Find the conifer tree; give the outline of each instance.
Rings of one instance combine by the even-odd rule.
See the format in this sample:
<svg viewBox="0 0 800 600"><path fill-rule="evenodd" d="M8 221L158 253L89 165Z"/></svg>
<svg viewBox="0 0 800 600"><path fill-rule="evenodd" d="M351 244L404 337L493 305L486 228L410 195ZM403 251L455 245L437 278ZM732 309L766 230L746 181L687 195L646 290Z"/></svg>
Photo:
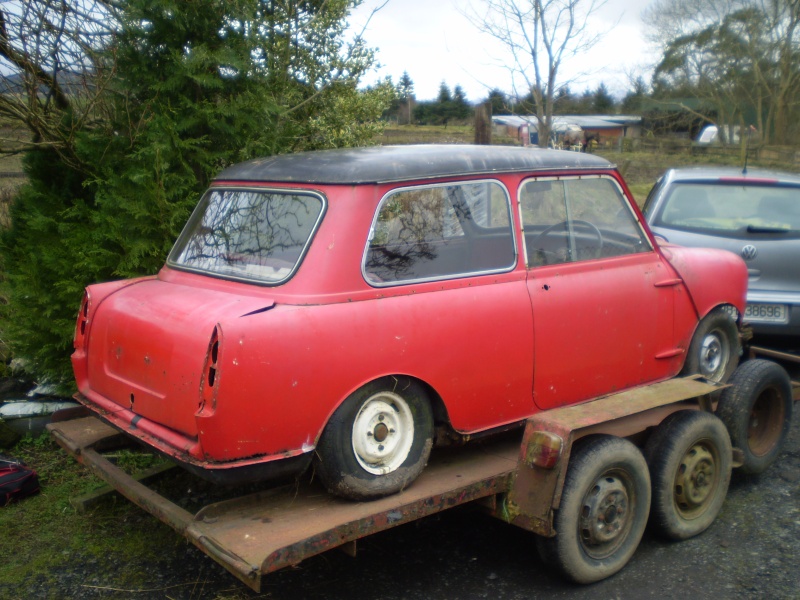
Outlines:
<svg viewBox="0 0 800 600"><path fill-rule="evenodd" d="M374 61L374 53L359 40L346 42L346 14L361 0L329 0L325 2L254 0L126 0L114 3L107 16L114 21L102 37L94 37L87 53L76 63L87 67L84 77L98 76L87 88L92 93L80 98L63 93L63 104L47 106L48 128L34 133L24 164L28 180L12 207L12 226L0 235L0 261L6 274L0 292L9 302L0 307L3 331L17 357L26 359L35 375L70 383L69 357L76 312L85 285L97 281L154 274L160 268L173 242L210 179L224 166L253 157L309 149L369 144L379 129L379 117L394 94L392 86L384 83L362 91L357 86ZM32 82L30 89L60 89L53 62L18 61L18 71ZM12 46L23 49L22 28L32 26L20 20L16 39L13 16L0 10L0 24ZM41 114L47 94L37 97ZM46 38L47 19L40 26Z"/></svg>

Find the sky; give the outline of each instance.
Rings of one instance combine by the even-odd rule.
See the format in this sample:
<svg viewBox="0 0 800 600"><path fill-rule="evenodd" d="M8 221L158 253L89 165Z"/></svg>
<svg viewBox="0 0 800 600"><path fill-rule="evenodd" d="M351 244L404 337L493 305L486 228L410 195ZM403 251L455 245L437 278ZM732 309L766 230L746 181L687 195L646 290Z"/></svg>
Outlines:
<svg viewBox="0 0 800 600"><path fill-rule="evenodd" d="M378 49L377 59L382 67L365 77L365 83L370 84L389 75L396 84L405 70L410 74L417 100L435 99L443 79L451 90L458 84L463 88L470 102L483 100L494 87L508 93L512 91L510 76L501 63L507 57L488 35L479 32L462 14L469 6L480 7L482 0L390 0L370 20L363 35L369 45ZM596 88L601 81L619 99L631 88L629 73L642 74L648 79L649 69L654 61L643 36L641 11L655 0L607 0L606 4L592 16L592 29L606 34L590 52L559 70L561 81L571 81L570 89L574 94ZM373 9L382 5L387 0L366 0L352 14L349 21L354 31L361 30Z"/></svg>

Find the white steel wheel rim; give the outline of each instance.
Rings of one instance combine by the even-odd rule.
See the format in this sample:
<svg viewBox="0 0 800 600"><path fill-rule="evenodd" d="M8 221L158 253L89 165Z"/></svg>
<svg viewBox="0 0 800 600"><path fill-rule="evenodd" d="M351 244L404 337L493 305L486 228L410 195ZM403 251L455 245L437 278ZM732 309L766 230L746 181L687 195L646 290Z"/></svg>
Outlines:
<svg viewBox="0 0 800 600"><path fill-rule="evenodd" d="M407 459L414 440L414 421L412 412L407 402L400 396L392 392L383 391L371 396L362 406L355 418L352 433L352 445L355 457L360 466L371 474L384 475L392 472L399 468Z"/></svg>

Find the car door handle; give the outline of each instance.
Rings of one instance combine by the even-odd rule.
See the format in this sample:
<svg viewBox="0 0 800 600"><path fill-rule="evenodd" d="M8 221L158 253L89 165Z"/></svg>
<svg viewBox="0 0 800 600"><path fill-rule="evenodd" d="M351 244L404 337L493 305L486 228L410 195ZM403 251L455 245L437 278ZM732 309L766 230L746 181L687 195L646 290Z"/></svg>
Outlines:
<svg viewBox="0 0 800 600"><path fill-rule="evenodd" d="M674 278L676 279L671 279L654 282L654 287L667 287L679 285L683 283L682 279L678 278Z"/></svg>

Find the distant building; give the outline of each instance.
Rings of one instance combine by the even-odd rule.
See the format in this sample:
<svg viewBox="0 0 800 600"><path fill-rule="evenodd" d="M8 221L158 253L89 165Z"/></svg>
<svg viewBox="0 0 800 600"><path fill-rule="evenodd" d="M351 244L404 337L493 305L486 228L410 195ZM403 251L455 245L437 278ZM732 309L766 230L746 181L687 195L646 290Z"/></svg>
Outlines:
<svg viewBox="0 0 800 600"><path fill-rule="evenodd" d="M601 144L617 142L621 138L637 138L642 136L642 120L641 116L623 115L559 115L553 117L553 129L557 137L576 128L582 130L584 139L595 139ZM506 115L492 116L493 126L495 133L508 135L520 140L525 145L538 145L538 119L534 116Z"/></svg>

